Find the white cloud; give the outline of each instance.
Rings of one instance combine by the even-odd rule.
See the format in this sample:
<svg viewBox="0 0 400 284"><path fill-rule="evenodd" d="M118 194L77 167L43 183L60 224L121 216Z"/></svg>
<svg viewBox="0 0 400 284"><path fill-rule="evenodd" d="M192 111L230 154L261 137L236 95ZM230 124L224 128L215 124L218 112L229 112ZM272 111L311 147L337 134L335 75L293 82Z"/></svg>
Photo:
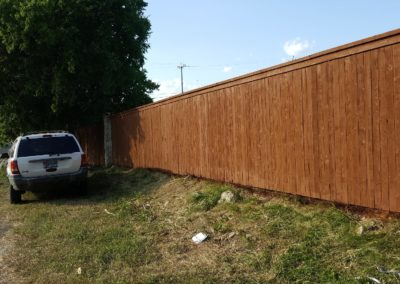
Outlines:
<svg viewBox="0 0 400 284"><path fill-rule="evenodd" d="M227 66L223 67L223 70L222 70L224 73L232 71L233 67L231 66Z"/></svg>
<svg viewBox="0 0 400 284"><path fill-rule="evenodd" d="M156 83L160 85L159 90L155 91L150 95L153 99L155 101L161 100L169 97L177 95L181 93L181 83L180 78L173 78L175 79L163 80L156 81ZM184 82L184 91L186 91L194 89L198 87L198 85L197 84L193 84L189 82Z"/></svg>
<svg viewBox="0 0 400 284"><path fill-rule="evenodd" d="M312 45L308 40L302 40L299 38L295 38L297 39L286 41L284 44L283 48L284 50L289 56L294 57L299 55L303 53L309 49Z"/></svg>

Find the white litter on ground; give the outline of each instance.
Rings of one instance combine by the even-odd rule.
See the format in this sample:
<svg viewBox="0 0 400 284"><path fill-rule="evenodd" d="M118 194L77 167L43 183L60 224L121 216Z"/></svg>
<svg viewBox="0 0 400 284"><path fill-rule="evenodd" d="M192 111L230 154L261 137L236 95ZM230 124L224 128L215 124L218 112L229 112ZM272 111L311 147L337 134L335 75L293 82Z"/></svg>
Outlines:
<svg viewBox="0 0 400 284"><path fill-rule="evenodd" d="M104 209L104 212L107 214L115 216L117 214L112 213L106 209Z"/></svg>
<svg viewBox="0 0 400 284"><path fill-rule="evenodd" d="M382 282L377 279L373 277L367 277L367 278L375 283L380 284L382 284L380 283Z"/></svg>
<svg viewBox="0 0 400 284"><path fill-rule="evenodd" d="M197 234L192 237L192 241L197 244L199 244L205 240L205 238L206 240L208 236L205 234L201 232Z"/></svg>

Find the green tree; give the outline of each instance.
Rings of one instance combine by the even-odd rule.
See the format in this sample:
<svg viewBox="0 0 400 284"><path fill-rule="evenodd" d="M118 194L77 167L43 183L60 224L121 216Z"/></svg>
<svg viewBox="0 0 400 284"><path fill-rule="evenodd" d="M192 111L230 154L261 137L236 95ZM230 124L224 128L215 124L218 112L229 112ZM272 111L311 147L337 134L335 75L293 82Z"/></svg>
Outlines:
<svg viewBox="0 0 400 284"><path fill-rule="evenodd" d="M97 121L106 113L119 111L151 102L149 93L158 87L155 83L148 79L144 68L145 54L148 48L148 37L150 33L150 23L143 13L148 3L140 0L0 0L0 140L14 137L22 131L57 128L73 129L82 125Z"/></svg>

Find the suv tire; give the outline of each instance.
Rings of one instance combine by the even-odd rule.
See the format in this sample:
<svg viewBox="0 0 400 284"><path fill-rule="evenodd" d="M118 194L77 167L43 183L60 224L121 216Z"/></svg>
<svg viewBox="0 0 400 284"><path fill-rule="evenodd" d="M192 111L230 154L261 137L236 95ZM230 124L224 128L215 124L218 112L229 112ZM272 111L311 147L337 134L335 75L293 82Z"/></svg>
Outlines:
<svg viewBox="0 0 400 284"><path fill-rule="evenodd" d="M10 185L9 189L10 193L10 203L13 204L20 204L22 200L21 199L21 192L17 191Z"/></svg>

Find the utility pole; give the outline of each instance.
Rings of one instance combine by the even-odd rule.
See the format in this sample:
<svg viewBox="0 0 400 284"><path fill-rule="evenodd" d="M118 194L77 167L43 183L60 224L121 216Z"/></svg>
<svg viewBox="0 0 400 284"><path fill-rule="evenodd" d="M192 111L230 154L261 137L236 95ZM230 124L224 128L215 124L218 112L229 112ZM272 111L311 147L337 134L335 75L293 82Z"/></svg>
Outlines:
<svg viewBox="0 0 400 284"><path fill-rule="evenodd" d="M180 69L181 77L181 94L183 94L183 68L188 67L190 67L185 64L182 64L182 63L178 66L176 67Z"/></svg>

